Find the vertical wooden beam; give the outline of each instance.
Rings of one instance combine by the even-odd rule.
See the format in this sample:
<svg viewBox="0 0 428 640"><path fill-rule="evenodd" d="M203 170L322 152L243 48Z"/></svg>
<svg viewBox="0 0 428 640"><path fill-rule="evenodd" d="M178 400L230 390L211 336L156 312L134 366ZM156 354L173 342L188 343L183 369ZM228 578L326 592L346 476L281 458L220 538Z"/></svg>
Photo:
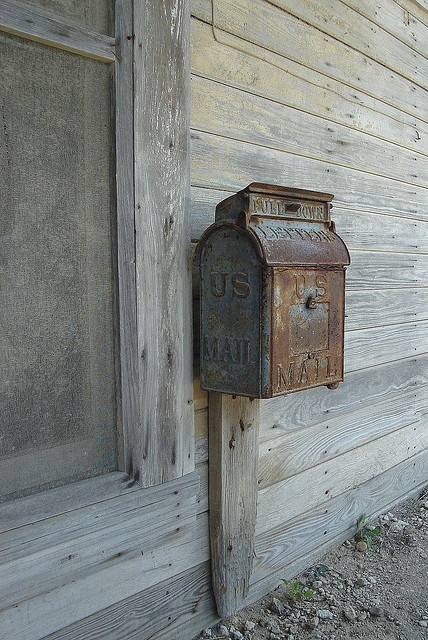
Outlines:
<svg viewBox="0 0 428 640"><path fill-rule="evenodd" d="M235 397L218 393L210 393L209 406L209 495L211 556L213 588L219 615L223 617L231 615L243 606L243 601L248 592L254 556L254 539L257 510L257 471L259 436L259 417L260 401L241 397Z"/></svg>
<svg viewBox="0 0 428 640"><path fill-rule="evenodd" d="M134 0L134 122L135 226L138 349L140 396L140 425L136 425L135 438L128 446L128 466L145 487L167 481L194 470L194 454L192 365L191 278L189 147L190 134L190 0Z"/></svg>
<svg viewBox="0 0 428 640"><path fill-rule="evenodd" d="M117 0L115 7L115 26L117 59L115 63L115 103L116 125L116 191L117 213L117 241L119 300L121 395L122 421L122 437L121 458L124 446L128 451L127 473L132 473L129 463L129 448L135 443L139 422L139 382L137 328L136 319L136 290L134 224L134 153L133 116L133 27L132 4L124 0ZM124 463L122 459L120 467L124 469Z"/></svg>

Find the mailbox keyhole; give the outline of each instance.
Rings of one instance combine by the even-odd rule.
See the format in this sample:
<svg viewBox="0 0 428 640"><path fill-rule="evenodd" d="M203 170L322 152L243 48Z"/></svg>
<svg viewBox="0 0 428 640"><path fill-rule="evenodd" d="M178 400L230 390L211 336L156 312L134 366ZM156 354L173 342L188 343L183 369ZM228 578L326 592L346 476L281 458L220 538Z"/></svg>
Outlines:
<svg viewBox="0 0 428 640"><path fill-rule="evenodd" d="M306 308L309 309L315 309L317 305L317 303L315 299L311 294L307 299L306 302Z"/></svg>

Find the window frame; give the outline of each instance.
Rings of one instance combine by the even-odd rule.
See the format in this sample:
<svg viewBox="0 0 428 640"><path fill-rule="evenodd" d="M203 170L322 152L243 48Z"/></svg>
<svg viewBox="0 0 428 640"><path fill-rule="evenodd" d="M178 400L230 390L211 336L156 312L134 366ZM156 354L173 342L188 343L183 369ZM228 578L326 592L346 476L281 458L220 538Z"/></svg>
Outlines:
<svg viewBox="0 0 428 640"><path fill-rule="evenodd" d="M115 4L115 38L92 31L68 19L9 0L4 0L0 7L0 31L114 65L115 86L114 97L116 141L116 210L117 221L116 246L118 286L120 388L118 392L118 435L125 455L119 457L120 468L136 486L147 487L167 482L194 471L194 453L190 241L189 220L190 184L189 173L190 105L190 10L188 0L156 2L117 0ZM38 493L23 499L36 520L44 518L50 498L42 496L54 491L60 514L81 507L81 498L72 483L56 489ZM82 481L93 502L104 501L117 491L117 471L100 477ZM147 111L163 99L172 79L176 82L168 109L162 111L163 122L161 128L154 117L147 119ZM159 72L166 67L165 77ZM171 63L165 66L165 56ZM157 300L150 299L154 291Z"/></svg>

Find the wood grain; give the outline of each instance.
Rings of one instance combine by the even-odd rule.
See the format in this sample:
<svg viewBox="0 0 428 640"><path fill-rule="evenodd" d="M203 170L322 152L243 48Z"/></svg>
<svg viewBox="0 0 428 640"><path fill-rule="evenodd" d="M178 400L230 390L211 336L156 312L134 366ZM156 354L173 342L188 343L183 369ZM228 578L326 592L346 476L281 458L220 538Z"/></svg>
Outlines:
<svg viewBox="0 0 428 640"><path fill-rule="evenodd" d="M335 197L334 204L338 206L346 205L351 208L375 211L400 215L403 211L411 212L413 217L426 218L426 208L427 188L408 185L402 182L309 158L247 143L200 132L192 132L192 181L194 186L227 191L238 191L254 180L287 186L294 186L333 193Z"/></svg>
<svg viewBox="0 0 428 640"><path fill-rule="evenodd" d="M134 19L135 159L136 265L138 349L140 388L140 423L134 425L134 432L125 449L126 468L146 486L166 481L191 471L194 467L193 454L194 443L193 424L190 259L190 237L188 225L189 177L189 77L190 72L189 41L190 12L187 0L176 2L138 2L134 7Z"/></svg>
<svg viewBox="0 0 428 640"><path fill-rule="evenodd" d="M424 146L419 147L418 151L404 149L368 133L355 130L344 124L335 124L319 117L243 91L201 78L194 77L192 84L192 126L195 130L232 138L260 146L308 157L374 174L397 179L424 187L427 183L428 173L428 160ZM400 156L400 163L394 163L398 152Z"/></svg>
<svg viewBox="0 0 428 640"><path fill-rule="evenodd" d="M40 9L31 8L9 0L2 0L0 7L0 30L18 36L40 43L104 62L111 63L115 61L115 40L111 37L85 28L69 20L58 15L53 15Z"/></svg>
<svg viewBox="0 0 428 640"><path fill-rule="evenodd" d="M424 9L418 7L414 2L407 2L408 9L405 9L393 0L378 0L375 6L370 0L342 0L342 2L370 20L373 23L381 27L390 34L408 46L422 56L427 58L427 51L424 45L426 34L426 25L428 23L428 12L425 12L425 24L419 19L420 13Z"/></svg>
<svg viewBox="0 0 428 640"><path fill-rule="evenodd" d="M336 122L415 150L420 150L421 137L428 129L426 122L415 114L410 115L403 112L396 106L387 104L375 96L370 96L331 76L327 70L320 72L308 67L305 60L292 60L239 37L213 29L211 25L192 20L192 69L195 74L248 92L323 118L326 122ZM210 14L207 22L212 22ZM418 136L417 131L423 132Z"/></svg>
<svg viewBox="0 0 428 640"><path fill-rule="evenodd" d="M393 468L412 456L425 451L428 445L428 415L420 420L377 439L375 444L370 442L310 469L260 491L259 496L257 533L266 531L296 517L302 513L314 509L319 505ZM278 504L287 504L287 510L278 509ZM305 499L301 500L303 487Z"/></svg>
<svg viewBox="0 0 428 640"><path fill-rule="evenodd" d="M254 0L250 6L243 0L222 0L215 5L214 23L219 30L226 31L296 61L305 60L308 67L328 75L370 95L377 97L388 104L396 106L410 115L414 114L424 119L424 107L414 103L414 83L386 68L381 64L365 56L358 51L321 32L316 28L261 0ZM288 33L293 33L293 38L286 37Z"/></svg>
<svg viewBox="0 0 428 640"><path fill-rule="evenodd" d="M294 576L296 564L300 564L301 569L312 565L331 547L350 537L355 533L357 520L364 513L371 519L393 507L397 502L415 494L426 485L428 469L428 460L425 454L421 453L404 461L380 475L372 478L366 482L349 490L337 497L320 504L316 509L310 510L295 519L287 518L279 528L266 528L265 532L256 537L256 552L255 567L248 602L256 599L279 582L281 578L290 578Z"/></svg>
<svg viewBox="0 0 428 640"><path fill-rule="evenodd" d="M195 569L191 569L170 580L158 584L70 626L50 636L48 640L87 640L95 635L98 640L148 640L152 638L168 640L172 637L189 638L195 634L195 630L205 628L218 620L211 591L209 562L205 562Z"/></svg>
<svg viewBox="0 0 428 640"><path fill-rule="evenodd" d="M247 594L251 575L254 552L254 536L257 507L257 476L259 413L259 401L210 392L209 421L210 419L209 440L210 463L209 468L209 503L210 537L213 589L219 615L223 617L234 614L242 605L242 601Z"/></svg>
<svg viewBox="0 0 428 640"><path fill-rule="evenodd" d="M421 56L415 56L414 47L410 47L394 35L390 34L383 26L373 21L363 13L365 7L360 7L358 12L345 3L335 0L325 0L321 3L316 0L304 0L297 4L291 0L274 0L273 4L290 14L359 52L366 58L376 61L386 68L424 88L428 88L428 75L426 63L426 51ZM388 18L384 21L388 24L392 20Z"/></svg>
<svg viewBox="0 0 428 640"><path fill-rule="evenodd" d="M194 540L197 527L195 510L198 475L192 474L166 485L132 492L128 497L128 505L123 497L23 528L14 536L2 535L2 547L8 546L8 552L3 552L2 606L7 608L0 614L0 627L5 637L26 638L42 638L142 590L141 576L145 589L190 569L208 559L208 547L200 542L196 552Z"/></svg>
<svg viewBox="0 0 428 640"><path fill-rule="evenodd" d="M392 397L385 403L378 403L335 418L325 415L324 420L307 428L295 429L288 434L274 440L262 442L259 449L259 489L264 488L339 456L348 451L356 450L371 441L373 448L377 447L376 439L399 429L419 422L424 414L428 413L428 385L403 394L398 394Z"/></svg>
<svg viewBox="0 0 428 640"><path fill-rule="evenodd" d="M403 394L407 396L413 391L417 394L419 388L428 388L428 355L424 354L415 358L394 362L371 368L369 372L363 369L346 375L344 383L339 385L337 390L331 391L321 387L269 400L261 400L261 425L260 440L262 444L286 436L295 430L303 430L319 423L326 423L337 418L347 423L349 414L381 404L387 405ZM410 404L401 408L412 410L414 405Z"/></svg>
<svg viewBox="0 0 428 640"><path fill-rule="evenodd" d="M140 421L139 410L139 397L141 392L139 376L137 322L136 257L135 253L134 182L133 101L133 41L131 37L133 30L131 6L121 0L116 5L116 32L118 44L117 48L119 59L115 64L116 144L116 189L117 223L117 268L118 276L120 356L122 426L123 450L136 436L134 432ZM121 468L125 468L124 460Z"/></svg>

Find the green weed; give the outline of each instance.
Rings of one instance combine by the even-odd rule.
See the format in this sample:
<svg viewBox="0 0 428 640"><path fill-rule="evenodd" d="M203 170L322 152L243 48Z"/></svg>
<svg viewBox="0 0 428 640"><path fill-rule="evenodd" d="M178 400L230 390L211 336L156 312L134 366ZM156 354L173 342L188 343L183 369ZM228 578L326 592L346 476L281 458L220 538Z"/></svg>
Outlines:
<svg viewBox="0 0 428 640"><path fill-rule="evenodd" d="M362 514L357 522L357 531L355 536L356 542L363 542L367 545L367 549L371 548L373 538L380 535L381 531L381 526L373 527L366 524L367 519L365 514Z"/></svg>

